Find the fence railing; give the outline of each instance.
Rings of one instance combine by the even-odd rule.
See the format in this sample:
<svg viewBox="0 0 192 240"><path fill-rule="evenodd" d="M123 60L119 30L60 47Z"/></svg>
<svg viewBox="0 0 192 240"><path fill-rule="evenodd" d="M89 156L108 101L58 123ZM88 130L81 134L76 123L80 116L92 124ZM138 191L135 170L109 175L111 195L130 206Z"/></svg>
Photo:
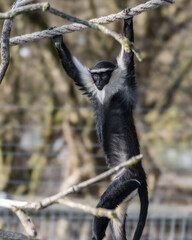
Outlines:
<svg viewBox="0 0 192 240"><path fill-rule="evenodd" d="M38 233L38 238L42 240L90 240L92 232L92 222L93 216L83 213L78 211L65 209L55 208L50 208L39 212L35 212L29 213L37 227ZM141 240L192 240L192 215L181 215L175 211L171 214L156 216L158 215L149 214L143 235ZM8 209L0 209L0 229L17 232L24 232L24 231L17 217L11 213ZM127 233L127 239L131 239L135 229L138 220L137 216L131 213L127 220L127 225L126 229ZM112 240L108 232L105 240Z"/></svg>

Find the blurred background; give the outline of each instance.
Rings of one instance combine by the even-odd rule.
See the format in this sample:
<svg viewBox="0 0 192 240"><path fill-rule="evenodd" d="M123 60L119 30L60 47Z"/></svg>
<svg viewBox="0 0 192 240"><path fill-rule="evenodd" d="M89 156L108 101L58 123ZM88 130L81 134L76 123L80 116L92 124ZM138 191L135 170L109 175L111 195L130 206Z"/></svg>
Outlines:
<svg viewBox="0 0 192 240"><path fill-rule="evenodd" d="M105 160L98 144L92 110L89 102L68 77L62 68L51 39L45 39L18 46L11 47L11 59L9 69L0 87L0 198L7 198L31 201L35 199L40 199L63 190L70 186L107 170ZM135 59L138 88L138 105L135 112L135 119L141 146L141 151L144 156L143 161L148 177L150 200L149 216L142 240L156 239L165 240L192 240L192 180L191 176L192 170L192 79L192 34L192 0L176 0L175 4L169 5L141 14L134 18L135 38L136 46L141 50L143 61L139 62ZM92 216L87 214L60 206L55 206L44 210L31 214L37 227L39 239L72 240L87 240L91 238L91 230ZM94 30L89 29L83 31L64 35L64 39L74 55L84 64L91 68L97 61L105 59L115 61L121 46L112 38ZM140 0L74 0L49 0L52 7L83 19L90 19L118 12L127 7L132 7L144 2ZM12 36L16 36L43 30L53 26L61 26L69 22L47 13L38 12L20 15L15 18L12 31ZM86 203L95 206L100 196L107 186L110 179L105 180L70 196L74 201ZM0 228L12 231L24 232L17 218L8 211L0 208ZM139 202L137 198L130 207L127 225L127 236L131 237L137 221ZM13 1L0 1L0 13L9 10ZM124 23L120 21L106 26L120 33ZM4 21L0 21L1 28ZM106 239L112 239L108 235Z"/></svg>

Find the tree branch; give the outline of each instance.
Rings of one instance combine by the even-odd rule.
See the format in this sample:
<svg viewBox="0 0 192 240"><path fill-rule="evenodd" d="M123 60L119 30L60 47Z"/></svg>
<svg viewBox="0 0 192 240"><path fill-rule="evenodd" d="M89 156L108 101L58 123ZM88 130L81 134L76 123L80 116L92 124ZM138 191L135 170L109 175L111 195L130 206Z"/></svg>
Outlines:
<svg viewBox="0 0 192 240"><path fill-rule="evenodd" d="M41 200L41 201L29 203L22 201L18 201L2 199L0 202L0 206L3 207L11 209L14 206L23 209L35 209L37 210L45 208L53 204L59 200L60 199L72 193L75 193L88 186L98 182L118 172L123 168L125 168L138 163L144 157L140 154L132 158L127 161L122 163L117 166L112 168L105 172L100 174L97 176L82 182L78 184L73 186L62 192L60 192L56 194Z"/></svg>
<svg viewBox="0 0 192 240"><path fill-rule="evenodd" d="M1 46L1 56L0 73L0 82L1 84L2 80L4 77L9 65L10 53L9 45L10 35L12 27L12 25L13 21L11 17L11 19L6 19L4 22L2 32L0 48ZM15 3L14 3L10 11L15 11L24 5L28 3L34 1L32 0L19 0Z"/></svg>
<svg viewBox="0 0 192 240"><path fill-rule="evenodd" d="M22 224L25 230L28 235L28 236L32 237L36 237L37 236L37 232L34 224L31 219L25 212L23 209L13 206L12 209L18 217Z"/></svg>
<svg viewBox="0 0 192 240"><path fill-rule="evenodd" d="M66 190L44 199L39 202L35 202L27 204L28 205L23 206L23 209L42 209L47 207L60 199L65 196L69 195L69 194L78 192L82 189L86 187L102 180L116 173L123 168L128 167L139 162L142 158L143 157L142 155L138 155L125 162L124 162L113 168L95 177L88 180L82 182L69 188Z"/></svg>
<svg viewBox="0 0 192 240"><path fill-rule="evenodd" d="M2 80L4 77L9 65L10 54L9 43L10 34L12 26L12 20L10 19L8 19L4 21L2 32L1 41L1 56L0 73L0 82L1 84Z"/></svg>
<svg viewBox="0 0 192 240"><path fill-rule="evenodd" d="M69 207L72 208L78 209L91 214L94 215L101 217L107 217L107 218L119 220L117 214L115 210L111 210L102 208L96 208L85 205L79 203L73 202L70 200L63 199L59 199L57 202L61 204Z"/></svg>
<svg viewBox="0 0 192 240"><path fill-rule="evenodd" d="M34 209L39 210L47 207L56 203L58 203L66 205L70 207L74 207L90 213L99 216L104 216L118 220L118 217L115 210L113 211L101 208L97 209L77 203L74 203L70 201L65 200L61 199L65 196L69 195L71 193L79 192L81 189L100 181L112 175L117 173L123 168L125 168L138 163L142 159L143 155L138 155L122 163L115 167L110 169L107 171L97 176L85 181L71 187L64 191L47 198L44 199L38 202L35 202L29 203L25 201L18 201L6 199L2 199L0 202L0 207L3 207L11 209L12 211L16 213L25 229L29 236L35 237L36 235L36 230L34 225L32 221L29 216L27 216L24 210L29 209Z"/></svg>

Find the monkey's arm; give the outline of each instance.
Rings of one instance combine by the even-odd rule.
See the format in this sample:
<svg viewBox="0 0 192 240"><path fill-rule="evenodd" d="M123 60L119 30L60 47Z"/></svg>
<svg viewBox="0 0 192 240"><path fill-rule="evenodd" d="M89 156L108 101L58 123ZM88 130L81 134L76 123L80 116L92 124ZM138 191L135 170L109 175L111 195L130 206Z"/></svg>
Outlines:
<svg viewBox="0 0 192 240"><path fill-rule="evenodd" d="M135 78L135 73L134 58L134 54L132 50L127 51L129 52L123 51L123 59L126 71L127 71L127 80L129 87L136 87L135 84L136 83ZM133 22L133 18L129 18L124 20L124 36L131 42L129 43L134 43L134 37Z"/></svg>
<svg viewBox="0 0 192 240"><path fill-rule="evenodd" d="M122 48L120 54L117 59L118 64L119 68L127 72L127 78L129 82L135 82L135 76L134 59L134 54L132 51L132 50L125 51L122 45ZM132 43L134 42L134 37L133 22L133 18L129 18L124 20L124 28L123 33L126 38Z"/></svg>
<svg viewBox="0 0 192 240"><path fill-rule="evenodd" d="M129 97L128 100L129 106L130 108L134 108L136 101L136 82L135 75L134 58L134 54L131 50L127 52L125 52L123 48L122 48L121 52L117 60L119 68L124 72L125 72L126 78L126 89ZM143 230L146 220L148 208L148 193L146 180L146 176L144 170L141 165L138 164L138 172L139 172L138 176L141 183L142 184L138 187L138 191L140 200L140 213L138 222L136 230L134 236L133 240L139 240L142 234ZM134 42L134 37L133 22L132 18L130 18L124 21L124 36L128 38L130 42Z"/></svg>
<svg viewBox="0 0 192 240"><path fill-rule="evenodd" d="M84 91L86 93L91 95L94 90L94 86L92 82L91 76L88 68L80 63L77 58L72 55L70 51L67 47L63 41L62 35L58 35L58 36L53 37L53 40L58 53L63 67L68 75L75 81L76 85L80 86L80 89Z"/></svg>
<svg viewBox="0 0 192 240"><path fill-rule="evenodd" d="M117 58L118 67L122 72L125 77L125 87L128 97L128 103L130 108L134 108L136 104L137 100L137 88L135 76L134 56L134 54L132 51L132 50L125 51L122 45L121 51L118 57ZM123 33L126 38L131 42L135 41L134 40L133 20L133 18L129 18L124 20L124 26Z"/></svg>
<svg viewBox="0 0 192 240"><path fill-rule="evenodd" d="M135 76L135 71L134 58L134 54L132 50L131 50L127 52L124 51L123 55L126 72L127 75L126 79L128 88L130 93L129 93L132 97L132 101L133 107L136 103L137 99L137 86ZM133 22L133 18L129 18L124 20L124 36L131 42L129 43L134 43L134 37Z"/></svg>

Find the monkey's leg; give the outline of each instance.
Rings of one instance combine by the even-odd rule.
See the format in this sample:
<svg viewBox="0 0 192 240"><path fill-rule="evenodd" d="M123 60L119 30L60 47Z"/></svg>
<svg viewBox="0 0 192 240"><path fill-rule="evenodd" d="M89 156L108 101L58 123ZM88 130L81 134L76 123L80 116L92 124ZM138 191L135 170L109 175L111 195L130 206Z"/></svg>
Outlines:
<svg viewBox="0 0 192 240"><path fill-rule="evenodd" d="M97 206L97 208L101 208L112 209L110 210L116 209L118 205L119 205L125 200L129 197L130 194L140 186L140 183L136 180L133 179L129 180L123 182L121 178L118 178L113 181L108 187L101 197L99 202ZM106 229L109 222L109 219L105 217L95 217L93 223L93 236L92 240L101 240L104 238Z"/></svg>

